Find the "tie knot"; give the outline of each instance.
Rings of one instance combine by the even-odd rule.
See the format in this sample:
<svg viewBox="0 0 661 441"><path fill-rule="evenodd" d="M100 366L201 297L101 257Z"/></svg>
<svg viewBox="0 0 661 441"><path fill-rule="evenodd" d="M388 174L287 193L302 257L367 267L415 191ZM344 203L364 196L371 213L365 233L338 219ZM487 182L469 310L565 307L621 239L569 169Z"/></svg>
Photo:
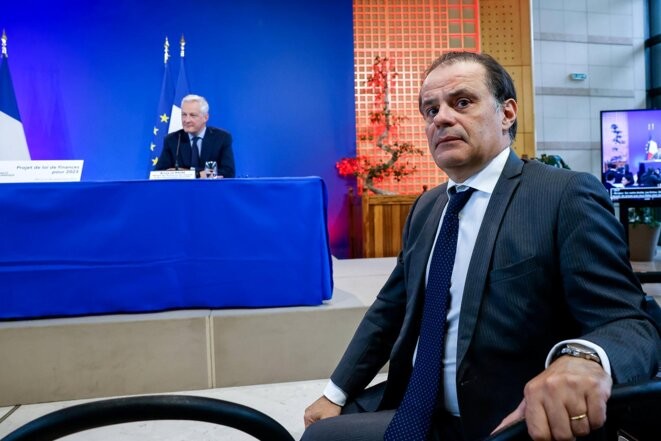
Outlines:
<svg viewBox="0 0 661 441"><path fill-rule="evenodd" d="M454 187L449 190L450 198L447 210L447 213L459 213L468 201L475 189L470 187L463 191L457 191L457 187Z"/></svg>

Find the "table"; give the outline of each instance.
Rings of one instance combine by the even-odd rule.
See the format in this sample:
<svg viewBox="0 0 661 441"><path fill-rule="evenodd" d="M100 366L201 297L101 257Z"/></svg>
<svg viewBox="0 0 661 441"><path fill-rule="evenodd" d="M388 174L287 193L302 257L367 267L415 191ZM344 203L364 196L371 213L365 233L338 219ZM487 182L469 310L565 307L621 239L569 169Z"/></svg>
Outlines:
<svg viewBox="0 0 661 441"><path fill-rule="evenodd" d="M320 177L257 179L0 184L0 320L136 312L149 312L183 308L271 307L320 304L332 296L332 271L326 220L326 188Z"/></svg>

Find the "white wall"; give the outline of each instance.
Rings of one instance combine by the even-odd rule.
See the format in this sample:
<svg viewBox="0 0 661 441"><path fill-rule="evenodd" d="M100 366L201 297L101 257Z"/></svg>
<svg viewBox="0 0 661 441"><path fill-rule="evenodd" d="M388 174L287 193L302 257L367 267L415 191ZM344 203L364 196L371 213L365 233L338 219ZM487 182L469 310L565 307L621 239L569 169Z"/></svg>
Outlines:
<svg viewBox="0 0 661 441"><path fill-rule="evenodd" d="M535 106L535 121L537 157L543 153L561 155L572 169L591 172L599 177L601 168L599 111L603 110L645 108L645 65L644 52L646 0L532 0L533 19ZM587 79L583 81L570 80L570 74L574 72L587 73Z"/></svg>

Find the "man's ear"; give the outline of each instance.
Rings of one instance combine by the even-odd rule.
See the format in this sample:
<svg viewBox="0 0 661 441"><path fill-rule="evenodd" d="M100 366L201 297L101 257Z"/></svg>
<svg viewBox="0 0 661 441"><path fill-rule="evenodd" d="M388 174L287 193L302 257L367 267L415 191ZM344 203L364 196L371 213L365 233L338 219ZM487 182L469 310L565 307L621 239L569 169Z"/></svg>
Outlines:
<svg viewBox="0 0 661 441"><path fill-rule="evenodd" d="M501 107L503 111L502 127L504 131L508 131L513 124L517 117L518 108L518 104L515 100L510 98L502 103Z"/></svg>

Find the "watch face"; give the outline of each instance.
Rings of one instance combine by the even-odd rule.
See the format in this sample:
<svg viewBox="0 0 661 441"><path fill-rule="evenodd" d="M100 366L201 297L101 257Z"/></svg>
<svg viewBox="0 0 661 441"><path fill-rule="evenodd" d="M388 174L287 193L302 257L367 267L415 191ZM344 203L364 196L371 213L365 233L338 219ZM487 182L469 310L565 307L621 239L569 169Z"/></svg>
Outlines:
<svg viewBox="0 0 661 441"><path fill-rule="evenodd" d="M584 354L596 355L596 351L592 350L592 349L582 345L574 343L569 343L568 345L567 343L567 347L574 351Z"/></svg>
<svg viewBox="0 0 661 441"><path fill-rule="evenodd" d="M574 343L569 343L561 350L560 354L576 357L582 358L596 362L601 364L601 360L597 353L592 349L583 345Z"/></svg>

